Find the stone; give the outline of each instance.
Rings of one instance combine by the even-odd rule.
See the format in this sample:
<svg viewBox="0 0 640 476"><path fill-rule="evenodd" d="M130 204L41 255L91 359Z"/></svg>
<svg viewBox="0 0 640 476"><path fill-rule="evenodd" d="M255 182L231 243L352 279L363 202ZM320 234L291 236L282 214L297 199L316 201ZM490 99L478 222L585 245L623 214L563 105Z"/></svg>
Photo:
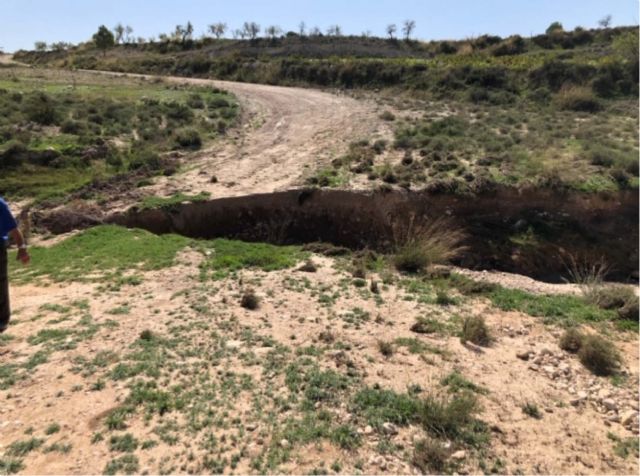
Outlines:
<svg viewBox="0 0 640 476"><path fill-rule="evenodd" d="M539 369L539 366L535 364L530 364L528 368L531 370L536 371L540 370Z"/></svg>
<svg viewBox="0 0 640 476"><path fill-rule="evenodd" d="M607 398L601 401L603 405L607 410L611 410L616 411L618 407L616 402L613 399Z"/></svg>
<svg viewBox="0 0 640 476"><path fill-rule="evenodd" d="M616 414L614 413L609 415L608 414L607 419L608 421L613 422L619 423L620 421L620 417Z"/></svg>
<svg viewBox="0 0 640 476"><path fill-rule="evenodd" d="M285 449L289 448L290 444L288 440L284 439L281 439L279 443L280 447L284 448Z"/></svg>
<svg viewBox="0 0 640 476"><path fill-rule="evenodd" d="M369 425L367 425L364 429L363 433L366 435L371 435L373 432L373 428Z"/></svg>
<svg viewBox="0 0 640 476"><path fill-rule="evenodd" d="M399 432L397 428L394 424L389 422L385 422L382 426L382 433L386 435L395 435Z"/></svg>
<svg viewBox="0 0 640 476"><path fill-rule="evenodd" d="M462 460L466 458L466 451L464 450L458 450L451 455L451 459L458 460Z"/></svg>
<svg viewBox="0 0 640 476"><path fill-rule="evenodd" d="M531 351L529 350L524 350L526 351L521 351L516 353L516 357L522 360L526 360L525 361L529 360L530 354L531 356Z"/></svg>
<svg viewBox="0 0 640 476"><path fill-rule="evenodd" d="M249 423L245 425L246 430L252 432L256 430L257 426L257 424L255 423Z"/></svg>
<svg viewBox="0 0 640 476"><path fill-rule="evenodd" d="M626 426L632 424L637 414L637 412L632 410L627 410L620 415L622 425Z"/></svg>

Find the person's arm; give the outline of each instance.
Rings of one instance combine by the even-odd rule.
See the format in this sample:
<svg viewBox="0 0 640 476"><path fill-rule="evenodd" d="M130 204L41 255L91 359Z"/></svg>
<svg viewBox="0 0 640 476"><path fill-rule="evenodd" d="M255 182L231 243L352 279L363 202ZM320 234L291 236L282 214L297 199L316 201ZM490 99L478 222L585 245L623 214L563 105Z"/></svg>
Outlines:
<svg viewBox="0 0 640 476"><path fill-rule="evenodd" d="M18 251L17 258L19 260L24 264L28 264L30 260L30 256L29 256L26 243L22 234L20 230L17 227L10 231L9 230L9 235L18 247Z"/></svg>

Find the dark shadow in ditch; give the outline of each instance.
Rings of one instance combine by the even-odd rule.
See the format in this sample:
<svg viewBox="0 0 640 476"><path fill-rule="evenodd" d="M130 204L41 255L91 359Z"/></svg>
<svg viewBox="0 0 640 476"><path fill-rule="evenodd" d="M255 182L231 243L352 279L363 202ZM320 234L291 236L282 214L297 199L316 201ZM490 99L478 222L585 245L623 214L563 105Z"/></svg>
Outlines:
<svg viewBox="0 0 640 476"><path fill-rule="evenodd" d="M160 209L142 210L132 209L125 213L110 216L104 222L145 229L155 233L175 233L196 238L211 238L222 237L279 244L299 244L320 241L356 249L368 248L383 252L392 252L394 245L392 227L412 216L419 222L447 216L467 233L466 250L454 264L475 269L494 269L522 274L546 281L559 282L566 275L569 256L588 261L603 258L610 267L609 279L624 281L637 280L638 264L638 194L634 191L611 194L564 193L544 189L518 190L506 188L472 196L466 196L400 191L362 192L316 189L293 190L182 204Z"/></svg>

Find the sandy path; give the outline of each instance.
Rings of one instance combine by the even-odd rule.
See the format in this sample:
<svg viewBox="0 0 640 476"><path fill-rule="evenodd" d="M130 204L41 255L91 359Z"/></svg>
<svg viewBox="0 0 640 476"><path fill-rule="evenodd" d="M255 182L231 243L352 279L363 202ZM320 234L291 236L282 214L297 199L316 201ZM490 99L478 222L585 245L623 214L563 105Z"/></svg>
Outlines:
<svg viewBox="0 0 640 476"><path fill-rule="evenodd" d="M301 185L304 178L346 151L349 143L363 138L392 137L391 127L378 118L378 106L372 101L357 100L346 96L310 89L202 79L162 76L163 80L178 83L217 87L233 93L243 105L240 130L231 134L227 143L218 143L190 157L185 165L186 172L167 178L159 179L154 186L146 189L158 194L171 194L177 191L188 192L208 191L213 198L278 191ZM151 80L154 76L126 74L127 77L144 77ZM211 183L211 176L217 177L217 183ZM95 74L119 74L107 72L99 72Z"/></svg>

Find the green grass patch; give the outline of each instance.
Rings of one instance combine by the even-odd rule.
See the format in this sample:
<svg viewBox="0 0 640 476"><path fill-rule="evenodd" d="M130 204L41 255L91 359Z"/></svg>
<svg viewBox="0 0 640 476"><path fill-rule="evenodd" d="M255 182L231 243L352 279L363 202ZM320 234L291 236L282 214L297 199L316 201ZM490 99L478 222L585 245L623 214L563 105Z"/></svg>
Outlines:
<svg viewBox="0 0 640 476"><path fill-rule="evenodd" d="M180 192L169 197L158 197L154 196L150 197L145 197L139 207L140 210L151 209L167 209L183 203L191 203L208 200L211 195L207 192L203 192L193 195L184 194Z"/></svg>
<svg viewBox="0 0 640 476"><path fill-rule="evenodd" d="M503 288L498 288L488 295L493 305L502 310L509 311L520 311L535 317L544 317L546 322L564 324L569 324L575 322L593 322L613 320L617 317L614 311L600 309L597 305L590 304L580 297L568 295L533 295L523 291Z"/></svg>
<svg viewBox="0 0 640 476"><path fill-rule="evenodd" d="M31 250L32 260L30 265L25 267L15 264L11 265L11 279L18 284L46 276L54 281L100 281L106 277L113 278L130 269L146 271L155 270L170 266L174 263L176 253L188 245L192 241L187 238L176 235L155 235L144 230L128 229L112 225L102 225L82 232L64 241L47 248L34 246Z"/></svg>
<svg viewBox="0 0 640 476"><path fill-rule="evenodd" d="M307 257L308 253L303 252L299 246L280 246L263 243L253 243L223 239L216 239L206 244L213 248L213 253L201 266L201 270L206 274L211 273L212 278L222 277L231 271L235 271L245 268L256 268L266 271L270 271L289 268Z"/></svg>

